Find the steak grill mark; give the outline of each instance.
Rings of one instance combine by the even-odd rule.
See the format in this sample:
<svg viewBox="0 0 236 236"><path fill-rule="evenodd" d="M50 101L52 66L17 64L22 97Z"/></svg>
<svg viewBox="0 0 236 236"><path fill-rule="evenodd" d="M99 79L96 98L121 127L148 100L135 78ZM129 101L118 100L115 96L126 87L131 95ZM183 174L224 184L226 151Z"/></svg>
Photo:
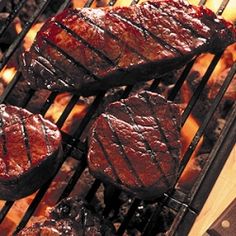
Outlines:
<svg viewBox="0 0 236 236"><path fill-rule="evenodd" d="M168 150L170 155L174 158L173 159L177 162L178 156L177 156L172 152L173 150L172 148L169 144L169 142L167 138L166 137L164 130L162 128L161 123L158 118L155 114L153 107L154 103L153 105L152 103L147 97L145 93L143 93L141 97L140 93L139 96L142 100L142 97L148 105L150 109L152 116L153 116L156 123L159 128L160 133L162 138L163 138Z"/></svg>
<svg viewBox="0 0 236 236"><path fill-rule="evenodd" d="M120 140L119 137L113 127L110 121L110 116L108 114L104 114L104 118L105 118L110 129L112 133L116 140L115 144L116 143L118 144L118 148L120 153L120 156L123 157L123 158L127 164L127 166L131 172L134 177L135 177L137 182L138 182L139 186L140 187L144 187L144 185L138 174L137 175L136 171L125 152L123 145Z"/></svg>
<svg viewBox="0 0 236 236"><path fill-rule="evenodd" d="M114 167L114 165L112 163L106 150L99 138L96 131L94 132L94 136L99 145L100 146L105 158L112 170L112 172L117 182L121 184L122 183L116 170Z"/></svg>
<svg viewBox="0 0 236 236"><path fill-rule="evenodd" d="M129 116L131 121L132 121L135 131L138 133L142 140L145 145L147 152L150 156L151 161L155 164L158 169L162 174L163 180L164 183L165 181L166 186L170 187L171 186L168 179L161 166L159 162L156 160L155 159L156 156L154 151L152 149L148 142L142 134L142 132L140 130L138 125L135 121L132 114L132 108L129 106L124 102L122 102L124 108L125 108L124 112ZM161 134L162 134L160 130L160 124L157 123L157 127Z"/></svg>
<svg viewBox="0 0 236 236"><path fill-rule="evenodd" d="M108 29L104 28L97 23L96 23L84 15L83 13L79 12L77 11L79 10L74 10L74 13L79 15L84 21L88 23L92 26L94 27L94 26L99 28L107 34L113 39L117 40L118 42L123 44L126 48L130 50L130 52L132 52L139 56L141 58L145 61L147 62L151 62L151 60L150 60L140 53L134 48L129 45L124 41L120 38L115 35L110 31Z"/></svg>
<svg viewBox="0 0 236 236"><path fill-rule="evenodd" d="M169 16L168 17L172 19L179 24L179 26L189 30L194 36L198 38L199 37L204 39L208 41L206 37L203 35L199 33L195 30L191 26L187 24L187 20L186 22L183 22L178 19L173 15L172 15L166 11L165 10L165 14ZM168 7L167 6L165 7L157 7L154 3L150 2L148 2L149 7L150 6L159 12L160 14L164 16L163 12L161 10L160 12L160 8L162 10L167 9L168 11Z"/></svg>
<svg viewBox="0 0 236 236"><path fill-rule="evenodd" d="M2 114L2 110L0 107L0 132L3 142L3 158L6 154L7 156L7 150L6 141L6 137L4 129L3 125L4 127L4 124Z"/></svg>
<svg viewBox="0 0 236 236"><path fill-rule="evenodd" d="M42 37L42 39L46 42L52 47L59 51L66 59L70 61L79 68L83 70L87 75L91 76L94 80L99 81L102 79L100 78L95 75L88 69L74 58L64 51L62 48L58 47L59 46L55 44L47 38L46 37Z"/></svg>
<svg viewBox="0 0 236 236"><path fill-rule="evenodd" d="M52 60L50 56L44 55L42 54L41 50L38 50L35 46L34 48L34 52L35 52L40 56L48 60L50 64L63 74L64 74L70 78L73 79L68 73L68 71L64 70L62 70L60 66L55 63L57 61ZM52 75L54 75L56 79L57 77L57 73L53 71L52 70L52 69L47 66L49 65L45 65L47 64L41 61L39 62L43 64L43 66L45 66L49 71L50 72L54 74ZM70 84L67 80L66 82L64 75L63 77L59 79L61 81L74 88L76 87L71 83ZM42 76L40 72L39 74Z"/></svg>
<svg viewBox="0 0 236 236"><path fill-rule="evenodd" d="M47 128L43 120L42 119L42 118L39 114L37 117L38 119L41 123L42 131L44 135L45 143L46 143L47 151L48 154L52 153L52 147L49 140L48 135L49 135L47 131Z"/></svg>
<svg viewBox="0 0 236 236"><path fill-rule="evenodd" d="M92 174L102 181L106 181L132 194L139 199L148 200L152 200L156 199L169 190L175 183L179 166L180 142L179 143L180 135L180 111L177 105L168 101L161 96L155 93L147 91L141 93L146 93L148 102L143 97L139 97L138 94L132 95L126 99L122 99L113 103L109 104L104 113L99 116L92 127L92 132L89 137L88 166ZM120 184L111 177L111 171L106 171L111 169L104 156L94 134L95 132L101 142L106 148L108 156L111 160L114 167L124 183ZM170 122L166 123L161 119L159 123L152 116L165 117L172 119L176 119L177 126ZM146 104L152 101L157 107L150 108L151 104ZM160 131L160 124L164 126L165 132ZM165 142L168 134L169 147ZM172 106L174 114L168 109ZM171 146L175 147L176 151L171 150ZM173 133L168 133L171 128ZM138 186L137 184L138 179L140 181ZM167 110L164 113L163 109Z"/></svg>
<svg viewBox="0 0 236 236"><path fill-rule="evenodd" d="M141 33L146 32L149 36L150 34L151 38L155 40L155 42L156 42L169 51L182 55L182 53L177 49L173 47L165 41L161 39L161 38L157 36L140 24L138 24L127 18L118 14L119 13L112 13L112 14L109 12L110 15L113 16L118 19L125 22L133 27L138 29Z"/></svg>
<svg viewBox="0 0 236 236"><path fill-rule="evenodd" d="M63 30L82 43L92 51L96 53L98 56L109 64L113 66L119 66L114 62L101 51L97 49L90 44L74 31L72 30L66 26L57 21L55 21L55 24L61 28Z"/></svg>
<svg viewBox="0 0 236 236"><path fill-rule="evenodd" d="M23 118L21 112L19 115L20 121L20 125L21 129L24 142L25 147L28 160L28 161L30 164L31 166L32 162L32 158L31 154L30 147L29 139L27 131L25 124L25 119Z"/></svg>
<svg viewBox="0 0 236 236"><path fill-rule="evenodd" d="M114 1L112 2L114 3L116 2ZM203 1L202 1L200 2L205 2ZM113 1L109 1L111 2ZM133 2L135 2L134 0ZM226 0L225 2L227 2ZM90 0L90 2L91 2L91 1ZM32 210L32 207L31 208ZM1 213L2 213L2 212L1 211Z"/></svg>

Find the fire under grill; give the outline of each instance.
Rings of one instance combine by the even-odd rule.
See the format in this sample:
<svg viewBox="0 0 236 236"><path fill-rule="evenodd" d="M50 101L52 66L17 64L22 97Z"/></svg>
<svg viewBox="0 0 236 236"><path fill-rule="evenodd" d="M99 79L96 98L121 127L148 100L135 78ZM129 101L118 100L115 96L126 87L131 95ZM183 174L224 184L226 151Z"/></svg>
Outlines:
<svg viewBox="0 0 236 236"><path fill-rule="evenodd" d="M95 196L101 189L102 183L96 179L84 190L83 195L87 201L102 205L100 211L107 217L117 224L117 235L122 235L129 229L135 228L134 217L142 227L132 232L139 232L143 235L154 235L166 232L170 235L187 235L193 223L203 206L225 162L235 143L236 123L236 104L234 99L226 108L224 117L225 121L219 134L208 146L201 169L189 189L181 188L179 182L191 159L199 147L199 142L207 142L207 132L225 96L235 77L236 69L236 63L232 62L224 75L221 85L210 101L203 99L207 85L217 65L224 55L224 51L211 57L203 73L199 75L198 83L193 85L193 92L186 103L182 115L182 127L188 122L197 106L205 106L205 103L209 103L207 108L201 115L202 119L194 134L183 153L178 181L174 188L154 202L146 202L129 197L125 198L127 202L121 202L120 197L123 193L107 185L103 204L94 201ZM64 164L69 158L74 160L75 169L66 179L63 189L56 198L54 203L70 195L81 180L86 170L86 157L87 145L86 141L87 127L104 101L112 92L116 93L116 99L125 98L137 88L133 86L128 86L118 91L114 90L103 92L92 98L82 98L77 95L70 96L64 101L62 110L57 118L56 123L61 130L63 138ZM71 0L57 1L44 0L39 2L37 8L26 22L11 44L5 44L0 63L1 74L13 60L17 61L17 55L26 35L53 2L55 2L56 13L72 5ZM34 215L46 195L50 198L54 193L48 189L52 183L53 178L41 188L30 200L23 210L23 214L19 218L17 224L12 227L15 234L25 227ZM209 59L201 56L188 63L185 68L174 74L176 78L174 83L168 86L169 90L165 94L169 100L179 102L181 90L186 89L186 82L189 78L193 67L200 61ZM0 38L4 38L9 29L23 9L31 1L23 0L18 2L0 26ZM9 103L16 105L10 98L23 79L16 66L16 72L12 80L5 85L0 99L1 103ZM63 127L67 121L70 114L81 101L82 105L85 101L89 103L72 132L67 132ZM44 101L37 109L44 117L56 102L59 94L55 92L48 92ZM37 95L37 91L27 90L17 100L17 106L28 108ZM12 201L2 202L2 207L0 211L0 225L5 225L6 220L17 203ZM149 84L148 90L161 92L164 85L162 84L163 78L157 78ZM229 3L234 0L223 0L217 12L220 16L226 10ZM95 6L96 1L90 0L84 3L85 7ZM0 4L0 10L4 9L7 1L2 0ZM126 205L123 215L117 220L119 212ZM105 3L111 6L116 5L116 0ZM205 5L207 1L201 0L198 5ZM135 0L130 4L135 4L140 1ZM97 1L98 5L105 1ZM84 1L78 0L79 4ZM203 136L205 140L201 141Z"/></svg>

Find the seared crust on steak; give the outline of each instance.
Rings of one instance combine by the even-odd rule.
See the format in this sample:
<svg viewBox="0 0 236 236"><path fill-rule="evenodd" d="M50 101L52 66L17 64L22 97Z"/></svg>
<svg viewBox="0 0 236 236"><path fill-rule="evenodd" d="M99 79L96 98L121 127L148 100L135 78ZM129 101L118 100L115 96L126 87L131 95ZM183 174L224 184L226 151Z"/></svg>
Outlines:
<svg viewBox="0 0 236 236"><path fill-rule="evenodd" d="M154 199L162 194L172 187L176 179L179 165L180 147L180 111L178 106L168 101L163 97L157 94L146 91L109 105L104 113L98 117L92 129L89 139L88 165L92 174L103 181L111 183L133 194L137 197L143 199Z"/></svg>
<svg viewBox="0 0 236 236"><path fill-rule="evenodd" d="M56 126L44 118L40 115L35 115L24 109L12 106L8 106L1 104L0 107L0 199L9 200L15 200L27 196L35 191L53 176L61 161L61 135Z"/></svg>
<svg viewBox="0 0 236 236"><path fill-rule="evenodd" d="M220 51L236 40L236 31L232 24L218 17L210 10L203 7L193 6L182 0L151 0L138 5L127 7L107 7L96 9L85 8L81 9L69 9L48 20L39 32L31 49L23 58L22 69L24 76L32 88L37 89L43 88L56 91L68 91L78 93L82 95L92 95L111 87L130 84L140 81L151 79L154 75L158 76L182 66L196 55L208 51L215 52Z"/></svg>

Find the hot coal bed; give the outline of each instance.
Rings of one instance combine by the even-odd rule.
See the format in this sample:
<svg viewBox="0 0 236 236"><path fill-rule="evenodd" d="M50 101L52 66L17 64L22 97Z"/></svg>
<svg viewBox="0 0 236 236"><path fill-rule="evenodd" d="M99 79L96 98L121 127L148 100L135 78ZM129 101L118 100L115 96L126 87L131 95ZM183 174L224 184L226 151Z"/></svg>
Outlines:
<svg viewBox="0 0 236 236"><path fill-rule="evenodd" d="M118 235L160 235L166 232L170 235L187 235L195 219L199 213L235 143L236 124L236 106L235 102L236 92L236 80L235 76L236 66L233 56L236 51L235 44L215 56L203 55L192 61L182 69L171 73L161 78L157 78L150 82L140 83L133 86L122 87L102 92L98 96L85 98L75 95L45 91L35 91L29 88L18 69L20 55L27 46L27 33L32 30L35 23L41 23L51 16L74 4L81 7L98 7L107 4L111 6L116 5L116 1L61 1L38 0L6 1L2 0L0 4L0 35L1 103L14 105L25 108L34 113L39 113L55 122L62 132L64 162L54 179L47 183L36 193L22 200L1 202L0 219L0 229L1 235L15 234L27 225L44 217L48 207L52 207L60 200L69 196L84 198L93 205L96 210L115 225ZM183 109L182 118L182 158L178 181L175 187L155 201L143 201L133 198L127 194L109 185L104 185L89 174L86 161L87 149L87 136L90 125L109 103L129 96L144 89L159 93L181 105ZM223 1L217 12L220 16L227 8L230 1ZM10 68L15 68L14 77L10 82L5 78ZM190 126L193 130L193 134L188 135L186 131ZM208 1L200 1L199 5L204 5ZM219 64L224 68L216 69ZM134 1L130 4L135 4L139 1ZM21 30L16 29L20 26Z"/></svg>

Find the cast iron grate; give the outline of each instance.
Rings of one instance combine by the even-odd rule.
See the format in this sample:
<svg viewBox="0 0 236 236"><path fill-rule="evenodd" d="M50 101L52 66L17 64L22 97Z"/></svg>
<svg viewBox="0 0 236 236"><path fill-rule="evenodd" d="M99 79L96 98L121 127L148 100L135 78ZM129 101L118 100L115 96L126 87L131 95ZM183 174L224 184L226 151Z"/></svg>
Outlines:
<svg viewBox="0 0 236 236"><path fill-rule="evenodd" d="M146 225L143 231L143 235L155 235L160 212L165 205L177 211L169 230L169 235L187 235L195 219L202 207L233 146L235 142L236 124L236 104L235 102L228 114L226 123L218 139L215 143L209 155L207 164L204 167L197 181L188 195L179 191L180 190L173 189L158 200L158 205L149 219L146 219ZM76 170L68 182L58 201L63 198L69 196L75 185L79 180L86 167L86 143L81 137L85 129L105 95L105 91L96 97L77 129L73 135L69 135L63 132L64 161L67 157L71 156L78 160L78 165ZM183 157L180 170L180 176L188 162L200 139L205 132L206 128L231 82L236 72L236 62L232 66L210 108L196 134ZM49 4L51 0L42 0L36 11L25 25L23 29L4 54L0 63L0 72L10 59L22 42L25 36ZM195 105L202 93L204 88L223 53L215 55L200 82L185 110L182 119L183 126ZM40 203L52 180L51 180L39 190L31 203L25 211L25 213L17 227L14 233L19 232L27 223ZM195 61L193 59L185 68L169 95L167 99L175 100ZM134 198L130 207L125 217L117 231L118 235L122 235L126 229L131 219L142 201ZM74 94L66 106L56 124L61 128L80 97ZM5 23L0 28L0 37L3 36L10 24L21 10L27 0L22 0L10 14ZM0 102L4 103L15 87L20 80L21 75L18 70L13 79L8 85L0 98ZM49 96L44 104L41 108L41 114L45 115L58 94L57 92L52 92ZM103 212L104 216L107 216L114 206L112 203L119 195L121 191L115 190L110 196L110 203L107 204ZM100 180L95 180L87 194L86 199L91 202L101 184ZM8 200L0 211L0 223L5 219L14 202ZM36 93L31 89L20 106L26 107ZM227 6L230 0L223 0L216 14L221 15ZM133 86L127 86L120 98L128 97L133 88ZM157 78L153 82L149 89L154 92L162 79ZM57 12L59 12L68 7L71 0L65 0ZM88 0L84 5L89 8L95 0ZM116 5L116 0L111 0L107 4L111 6ZM199 5L204 5L207 1L201 0ZM131 4L135 4L140 1L133 0ZM209 188L203 188L206 184Z"/></svg>

